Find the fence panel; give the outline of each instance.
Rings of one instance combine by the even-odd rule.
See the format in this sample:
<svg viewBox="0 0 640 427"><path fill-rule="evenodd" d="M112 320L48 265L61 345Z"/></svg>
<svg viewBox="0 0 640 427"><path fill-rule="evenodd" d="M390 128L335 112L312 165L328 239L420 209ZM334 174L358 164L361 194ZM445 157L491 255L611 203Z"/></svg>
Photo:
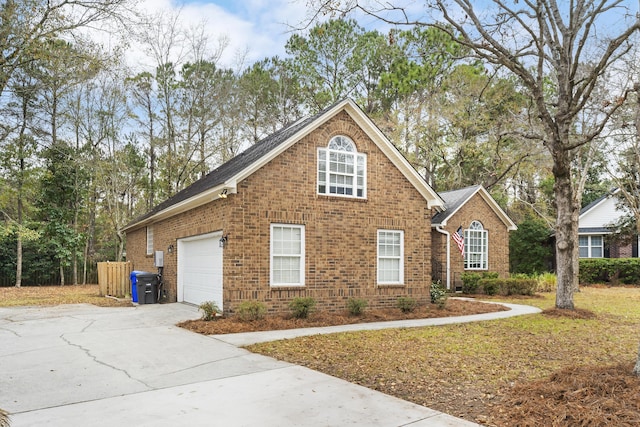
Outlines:
<svg viewBox="0 0 640 427"><path fill-rule="evenodd" d="M123 297L130 294L130 274L133 269L131 262L98 262L98 282L101 297L107 295L118 297Z"/></svg>

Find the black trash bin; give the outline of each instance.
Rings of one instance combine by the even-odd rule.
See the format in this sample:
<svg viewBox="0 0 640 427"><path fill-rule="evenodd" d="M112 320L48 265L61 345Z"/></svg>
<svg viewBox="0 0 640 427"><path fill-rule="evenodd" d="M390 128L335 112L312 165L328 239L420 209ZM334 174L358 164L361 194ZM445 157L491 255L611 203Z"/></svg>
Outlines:
<svg viewBox="0 0 640 427"><path fill-rule="evenodd" d="M138 304L152 304L157 303L157 298L158 288L159 282L157 274L151 273L141 272L136 275L136 283Z"/></svg>

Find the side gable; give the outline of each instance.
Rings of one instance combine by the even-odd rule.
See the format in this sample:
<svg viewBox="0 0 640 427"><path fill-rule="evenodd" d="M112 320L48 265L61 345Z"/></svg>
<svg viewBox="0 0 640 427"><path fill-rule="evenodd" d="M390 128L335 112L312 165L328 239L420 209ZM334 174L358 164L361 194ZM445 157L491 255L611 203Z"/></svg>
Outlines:
<svg viewBox="0 0 640 427"><path fill-rule="evenodd" d="M617 199L616 195L620 189L616 189L599 198L581 210L579 218L579 233L609 233L608 225L614 223L622 216L626 214L625 210L617 208Z"/></svg>
<svg viewBox="0 0 640 427"><path fill-rule="evenodd" d="M512 231L518 229L515 224L502 209L481 184L452 191L446 192L441 192L440 195L445 203L445 210L436 214L432 219L432 227L446 227L449 219L459 211L474 195L478 194L489 206L506 226L508 231Z"/></svg>
<svg viewBox="0 0 640 427"><path fill-rule="evenodd" d="M127 231L165 219L213 201L228 193L236 193L238 184L340 112L345 111L362 129L395 166L426 200L428 209L444 210L444 202L377 127L351 99L345 99L309 118L301 120L286 128L269 136L211 172L206 176L155 207L151 211L129 223L123 230Z"/></svg>

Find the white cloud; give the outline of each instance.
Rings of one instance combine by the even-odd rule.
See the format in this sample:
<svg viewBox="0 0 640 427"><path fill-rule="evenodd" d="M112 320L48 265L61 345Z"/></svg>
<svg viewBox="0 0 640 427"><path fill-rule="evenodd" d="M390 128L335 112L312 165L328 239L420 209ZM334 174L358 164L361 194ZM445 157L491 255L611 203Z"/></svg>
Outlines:
<svg viewBox="0 0 640 427"><path fill-rule="evenodd" d="M285 55L285 42L291 35L292 29L304 20L307 11L304 2L287 0L253 0L231 3L229 8L224 8L224 0L212 1L198 1L183 3L167 0L144 0L139 6L142 11L148 14L179 14L179 25L185 29L191 28L204 24L205 32L209 38L210 47L214 50L220 37L226 37L229 44L220 59L220 66L236 67L238 55L246 53L244 66L267 57ZM141 65L139 47L132 46L127 57L131 58Z"/></svg>

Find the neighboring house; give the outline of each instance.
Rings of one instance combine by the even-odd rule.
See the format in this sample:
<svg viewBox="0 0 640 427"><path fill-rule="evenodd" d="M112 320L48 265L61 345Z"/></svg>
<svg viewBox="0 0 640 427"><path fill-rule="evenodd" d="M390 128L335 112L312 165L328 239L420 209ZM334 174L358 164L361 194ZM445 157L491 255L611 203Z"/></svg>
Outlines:
<svg viewBox="0 0 640 427"><path fill-rule="evenodd" d="M611 229L611 225L616 223L620 217L626 215L626 211L618 207L618 200L617 195L620 189L614 189L583 208L580 212L579 219L579 254L580 258L619 258L638 257L638 237L634 238L631 242L625 242L611 241L608 237L612 234Z"/></svg>
<svg viewBox="0 0 640 427"><path fill-rule="evenodd" d="M481 184L457 190L439 193L445 204L445 210L435 214L432 220L432 226L435 232L432 233L433 273L434 280L439 280L449 289L459 289L461 285L461 274L465 272L498 272L502 278L509 275L509 232L518 228ZM460 250L455 240L450 237L458 232L464 239L464 251Z"/></svg>
<svg viewBox="0 0 640 427"><path fill-rule="evenodd" d="M321 310L343 310L350 298L365 298L372 308L395 306L398 296L410 296L422 303L428 302L432 273L432 216L444 210L444 202L354 102L346 99L308 119L302 120L264 139L126 226L128 260L133 261L135 269L153 271L154 251L164 251L164 278L169 301L183 301L196 304L212 300L227 313L233 313L243 300L263 301L271 312L284 312L292 298L306 296L315 298ZM508 269L508 256L501 255L504 265L498 267L492 253L493 237L490 233L489 268L504 272ZM496 220L482 217L479 210L476 219L486 226ZM480 198L488 196L482 188ZM493 207L485 210L493 215Z"/></svg>

